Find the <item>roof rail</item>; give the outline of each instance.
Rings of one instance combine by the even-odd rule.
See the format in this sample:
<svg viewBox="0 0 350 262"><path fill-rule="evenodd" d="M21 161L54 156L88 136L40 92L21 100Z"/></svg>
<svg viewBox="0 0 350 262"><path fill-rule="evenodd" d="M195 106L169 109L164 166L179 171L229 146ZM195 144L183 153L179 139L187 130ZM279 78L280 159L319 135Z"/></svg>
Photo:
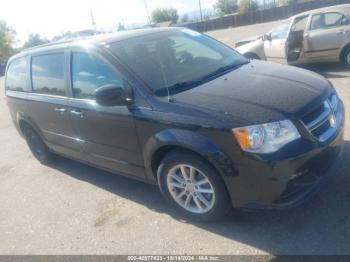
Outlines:
<svg viewBox="0 0 350 262"><path fill-rule="evenodd" d="M78 39L66 39L68 40L57 41L44 44L28 48L21 50L21 52L33 50L44 47L57 45L61 44L70 43L75 41Z"/></svg>

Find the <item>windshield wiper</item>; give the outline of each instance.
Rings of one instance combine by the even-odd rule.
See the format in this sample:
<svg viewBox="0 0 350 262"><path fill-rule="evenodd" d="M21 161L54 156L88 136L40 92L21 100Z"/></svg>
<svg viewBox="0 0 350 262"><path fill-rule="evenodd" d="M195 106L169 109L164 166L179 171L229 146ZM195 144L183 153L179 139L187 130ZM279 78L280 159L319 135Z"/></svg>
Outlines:
<svg viewBox="0 0 350 262"><path fill-rule="evenodd" d="M239 67L248 63L249 63L249 60L246 61L238 64L232 64L224 66L221 67L207 75L202 78L202 80L207 79L213 78L214 77L219 76L225 73L233 70L239 68Z"/></svg>
<svg viewBox="0 0 350 262"><path fill-rule="evenodd" d="M232 64L225 66L223 66L212 72L198 79L189 81L179 82L172 85L155 91L156 96L157 95L162 96L168 95L168 98L170 102L170 95L172 94L181 92L193 87L199 86L200 85L211 80L212 79L225 73L233 70L238 68L243 65L249 63L249 60L244 61L244 62L236 64Z"/></svg>
<svg viewBox="0 0 350 262"><path fill-rule="evenodd" d="M155 92L157 96L158 95L161 95L159 96L166 95L169 91L169 96L170 94L170 93L174 93L174 91L179 92L183 91L189 88L197 86L203 83L204 81L201 79L197 79L199 80L194 80L181 82L175 83L175 84L165 88L160 89Z"/></svg>

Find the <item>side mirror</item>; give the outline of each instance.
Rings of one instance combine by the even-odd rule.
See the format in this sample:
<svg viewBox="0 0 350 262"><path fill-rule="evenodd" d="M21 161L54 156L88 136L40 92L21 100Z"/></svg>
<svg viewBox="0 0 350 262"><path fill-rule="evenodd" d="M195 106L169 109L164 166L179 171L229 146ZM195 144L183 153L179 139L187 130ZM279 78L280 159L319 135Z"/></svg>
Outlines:
<svg viewBox="0 0 350 262"><path fill-rule="evenodd" d="M94 94L96 101L99 105L106 106L113 106L126 105L127 103L127 99L126 94L123 88L117 86L111 85L106 85L97 89L94 93Z"/></svg>
<svg viewBox="0 0 350 262"><path fill-rule="evenodd" d="M267 41L265 40L270 41L272 40L272 39L270 34L265 34L263 37L263 41Z"/></svg>

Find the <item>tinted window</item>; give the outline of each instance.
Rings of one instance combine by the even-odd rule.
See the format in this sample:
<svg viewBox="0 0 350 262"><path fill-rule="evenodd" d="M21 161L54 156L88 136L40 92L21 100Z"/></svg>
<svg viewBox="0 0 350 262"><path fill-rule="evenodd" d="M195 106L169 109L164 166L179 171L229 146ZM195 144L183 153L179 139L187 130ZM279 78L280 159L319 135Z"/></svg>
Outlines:
<svg viewBox="0 0 350 262"><path fill-rule="evenodd" d="M324 14L321 14L313 16L310 28L311 30L320 29L325 29L334 27L342 25L342 24L344 20L344 16L342 14L338 13L328 13Z"/></svg>
<svg viewBox="0 0 350 262"><path fill-rule="evenodd" d="M123 83L122 79L115 74L108 66L98 59L86 53L73 53L72 58L72 79L73 93L74 97L78 98L89 99L94 99L93 94L96 89L102 86L107 85L115 85L113 86L123 87Z"/></svg>
<svg viewBox="0 0 350 262"><path fill-rule="evenodd" d="M9 66L6 77L6 88L9 90L21 91L25 91L26 89L26 69L27 59L25 58L21 58L12 62Z"/></svg>
<svg viewBox="0 0 350 262"><path fill-rule="evenodd" d="M37 93L53 95L64 96L65 94L64 71L64 53L58 53L56 54L42 55L40 56L32 57L32 63L31 67L32 73L32 79L33 91Z"/></svg>
<svg viewBox="0 0 350 262"><path fill-rule="evenodd" d="M128 39L110 44L109 49L133 71L153 90L156 95L162 96L166 96L168 91L172 94L181 92L189 88L193 88L226 72L248 62L244 57L232 49L211 38L196 32L185 29L180 30L171 30Z"/></svg>

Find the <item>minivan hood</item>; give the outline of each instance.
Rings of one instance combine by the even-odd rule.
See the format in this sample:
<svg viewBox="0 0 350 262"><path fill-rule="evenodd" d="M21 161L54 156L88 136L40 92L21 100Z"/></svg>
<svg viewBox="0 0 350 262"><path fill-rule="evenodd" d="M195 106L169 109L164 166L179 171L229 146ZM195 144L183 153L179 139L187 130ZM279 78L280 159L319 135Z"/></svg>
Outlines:
<svg viewBox="0 0 350 262"><path fill-rule="evenodd" d="M227 115L231 115L237 124L250 124L294 118L303 113L313 102L320 101L326 96L329 91L330 85L325 78L312 72L294 67L262 61L253 60L249 63L240 67L233 71L209 82L202 85L180 93L173 96L176 102L185 104L208 111L215 111Z"/></svg>

